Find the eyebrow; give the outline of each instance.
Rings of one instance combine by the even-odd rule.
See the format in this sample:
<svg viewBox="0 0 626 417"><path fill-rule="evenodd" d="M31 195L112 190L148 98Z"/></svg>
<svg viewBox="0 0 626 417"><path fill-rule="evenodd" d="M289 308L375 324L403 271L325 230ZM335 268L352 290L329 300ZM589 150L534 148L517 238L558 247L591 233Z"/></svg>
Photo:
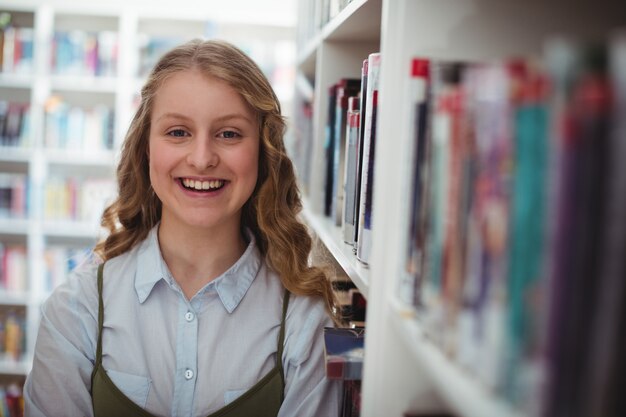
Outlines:
<svg viewBox="0 0 626 417"><path fill-rule="evenodd" d="M215 118L214 121L221 122L238 119L240 119L251 124L254 124L252 120L244 115L240 113L234 113L228 114ZM167 112L157 118L156 121L160 121L162 119L169 118L182 119L188 121L192 119L183 114L174 112Z"/></svg>

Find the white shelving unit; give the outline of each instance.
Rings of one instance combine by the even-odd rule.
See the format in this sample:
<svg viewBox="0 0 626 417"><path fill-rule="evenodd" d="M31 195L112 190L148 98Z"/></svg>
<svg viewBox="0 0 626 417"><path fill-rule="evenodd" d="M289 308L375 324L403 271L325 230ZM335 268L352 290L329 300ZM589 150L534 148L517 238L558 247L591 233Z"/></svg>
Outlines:
<svg viewBox="0 0 626 417"><path fill-rule="evenodd" d="M307 190L304 218L345 271L366 296L368 303L361 415L365 417L401 417L407 412L444 412L465 417L521 417L525 414L511 406L454 363L431 341L416 317L414 309L399 301L397 294L398 277L401 271L404 236L404 219L408 206L409 169L406 156L412 148L408 122L402 112L411 59L415 57L469 61L496 60L541 54L545 40L555 35L569 35L584 39L604 38L613 28L626 25L626 11L619 2L579 2L575 5L564 1L548 2L528 2L481 0L466 2L431 0L353 0L338 14L323 26L314 20L317 2L300 0L299 23L298 76L302 85L297 87L303 100L313 102L310 179L302 188ZM361 62L373 51L382 55L375 169L372 259L369 268L363 268L343 241L340 230L323 215L325 118L327 114L328 87L343 77L360 78ZM311 99L308 85L315 89Z"/></svg>
<svg viewBox="0 0 626 417"><path fill-rule="evenodd" d="M91 247L103 234L98 221L99 213L89 213L90 220L55 220L47 218L44 210L45 186L53 177L113 178L120 146L133 114L145 74L140 74L140 45L149 37L175 37L182 42L193 38L215 36L229 41L258 56L252 56L262 65L285 65L284 59L294 59L294 22L289 9L282 13L246 13L234 4L216 9L201 2L190 2L175 8L143 1L71 2L60 0L4 0L0 6L0 12L10 12L16 26L32 28L34 36L34 58L32 74L0 72L0 100L30 104L30 145L26 147L0 147L0 173L24 174L28 176L29 191L28 202L30 209L26 218L0 218L0 243L25 245L27 256L27 290L22 292L0 291L0 310L14 307L26 312L26 354L18 361L0 357L0 378L6 375L23 378L30 369L39 320L39 306L49 293L46 282L45 250L51 245L78 248ZM47 149L44 138L46 133L45 110L47 102L52 95L59 95L69 104L87 108L102 104L114 109L113 149ZM104 76L70 75L55 72L52 66L52 42L56 31L116 32L118 39L116 74ZM285 102L284 107L288 109L291 89L281 97Z"/></svg>

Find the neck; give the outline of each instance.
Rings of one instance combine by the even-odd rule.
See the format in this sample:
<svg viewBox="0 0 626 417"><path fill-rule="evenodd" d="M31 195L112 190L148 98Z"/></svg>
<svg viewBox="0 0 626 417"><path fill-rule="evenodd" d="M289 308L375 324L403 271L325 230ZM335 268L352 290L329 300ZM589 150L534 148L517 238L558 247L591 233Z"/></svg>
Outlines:
<svg viewBox="0 0 626 417"><path fill-rule="evenodd" d="M163 258L174 278L181 288L186 297L190 299L203 287L208 283L218 277L231 267L241 256L246 248L246 244L240 232L239 224L209 229L183 229L162 221L158 233L159 243Z"/></svg>

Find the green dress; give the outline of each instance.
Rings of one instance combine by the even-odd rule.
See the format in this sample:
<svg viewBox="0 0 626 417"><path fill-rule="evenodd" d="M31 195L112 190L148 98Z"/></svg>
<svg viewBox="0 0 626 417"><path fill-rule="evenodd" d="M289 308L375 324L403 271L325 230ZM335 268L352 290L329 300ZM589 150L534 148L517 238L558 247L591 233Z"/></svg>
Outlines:
<svg viewBox="0 0 626 417"><path fill-rule="evenodd" d="M284 396L284 379L282 363L282 357L285 327L285 320L289 298L289 292L285 291L282 318L278 341L276 366L251 388L232 402L207 417L275 417L278 413ZM103 286L103 265L99 266L97 280L99 298L98 321L98 334L96 360L92 374L92 397L94 417L124 417L128 416L151 417L152 415L136 404L122 393L111 380L102 365L102 333L104 317L104 310L102 290Z"/></svg>

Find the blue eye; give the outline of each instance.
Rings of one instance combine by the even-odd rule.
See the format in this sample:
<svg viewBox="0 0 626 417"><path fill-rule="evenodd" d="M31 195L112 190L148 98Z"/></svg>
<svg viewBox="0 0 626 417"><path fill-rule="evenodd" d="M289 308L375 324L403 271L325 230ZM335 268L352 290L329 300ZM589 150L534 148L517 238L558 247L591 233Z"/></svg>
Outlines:
<svg viewBox="0 0 626 417"><path fill-rule="evenodd" d="M220 133L220 136L226 139L234 139L240 137L239 133L238 133L234 131L227 130Z"/></svg>
<svg viewBox="0 0 626 417"><path fill-rule="evenodd" d="M178 137L183 137L187 136L187 132L185 130L181 129L176 129L172 130L167 133L169 136Z"/></svg>

